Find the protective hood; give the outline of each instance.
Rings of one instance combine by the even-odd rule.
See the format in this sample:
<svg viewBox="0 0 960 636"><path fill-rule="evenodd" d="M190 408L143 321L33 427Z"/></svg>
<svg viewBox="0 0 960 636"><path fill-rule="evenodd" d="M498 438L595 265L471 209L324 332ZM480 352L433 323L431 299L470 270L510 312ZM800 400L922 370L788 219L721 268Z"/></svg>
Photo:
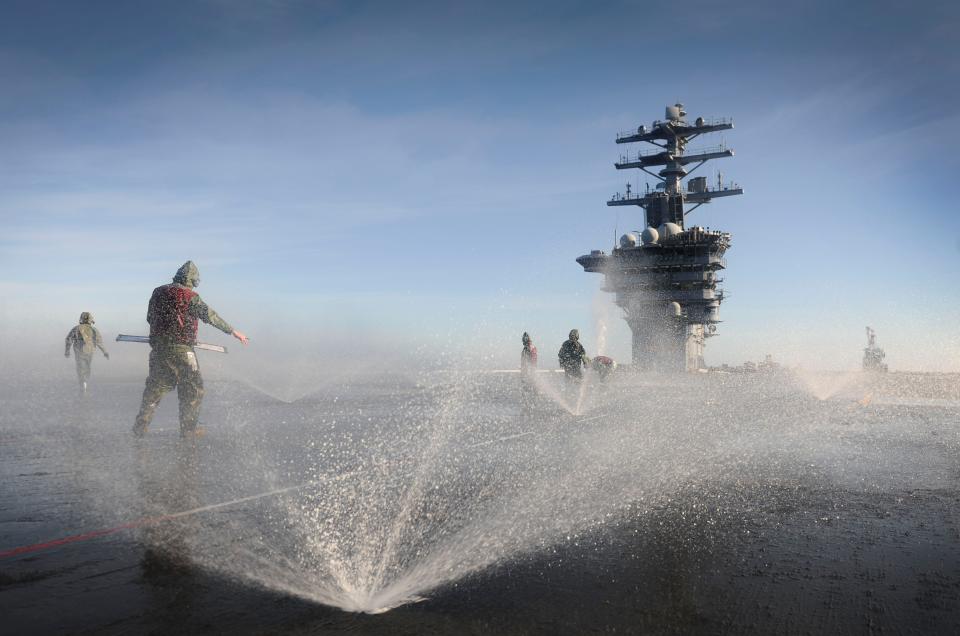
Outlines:
<svg viewBox="0 0 960 636"><path fill-rule="evenodd" d="M94 318L90 312L82 312L79 319L79 324L91 324L95 323Z"/></svg>
<svg viewBox="0 0 960 636"><path fill-rule="evenodd" d="M574 329L569 332L569 339L574 341L578 341L579 339L579 331L576 329Z"/></svg>
<svg viewBox="0 0 960 636"><path fill-rule="evenodd" d="M193 262L188 260L178 270L172 281L174 282L192 288L198 286L200 281L199 270Z"/></svg>

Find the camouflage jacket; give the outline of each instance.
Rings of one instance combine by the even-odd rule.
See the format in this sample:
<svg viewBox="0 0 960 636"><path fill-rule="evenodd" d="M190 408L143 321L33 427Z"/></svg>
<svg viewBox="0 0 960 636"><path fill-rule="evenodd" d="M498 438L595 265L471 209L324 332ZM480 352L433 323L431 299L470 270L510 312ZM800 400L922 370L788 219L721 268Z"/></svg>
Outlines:
<svg viewBox="0 0 960 636"><path fill-rule="evenodd" d="M565 369L580 369L581 365L586 365L586 355L584 347L578 341L572 340L568 340L563 343L558 353L559 363Z"/></svg>
<svg viewBox="0 0 960 636"><path fill-rule="evenodd" d="M92 355L97 348L106 353L100 333L93 325L86 323L81 323L71 329L65 339L65 355L69 355L71 346L77 355L82 353Z"/></svg>
<svg viewBox="0 0 960 636"><path fill-rule="evenodd" d="M148 305L147 321L150 325L150 343L152 347L157 348L189 350L196 342L198 321L203 321L230 335L235 330L201 299L199 295L188 286L176 283L155 288Z"/></svg>

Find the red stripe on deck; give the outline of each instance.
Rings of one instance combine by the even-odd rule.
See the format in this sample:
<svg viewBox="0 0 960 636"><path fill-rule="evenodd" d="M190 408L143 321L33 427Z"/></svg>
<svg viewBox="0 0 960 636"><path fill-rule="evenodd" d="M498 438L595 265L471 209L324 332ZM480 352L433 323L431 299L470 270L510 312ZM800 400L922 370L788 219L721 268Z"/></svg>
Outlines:
<svg viewBox="0 0 960 636"><path fill-rule="evenodd" d="M0 559L40 551L51 548L110 535L126 530L165 520L167 516L145 518L110 528L97 530L44 542L0 551Z"/></svg>

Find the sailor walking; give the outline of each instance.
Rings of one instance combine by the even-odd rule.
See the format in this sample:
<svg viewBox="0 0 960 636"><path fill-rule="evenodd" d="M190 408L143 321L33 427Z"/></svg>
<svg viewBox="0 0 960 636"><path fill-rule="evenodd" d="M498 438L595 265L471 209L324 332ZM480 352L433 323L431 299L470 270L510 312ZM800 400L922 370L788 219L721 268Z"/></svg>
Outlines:
<svg viewBox="0 0 960 636"><path fill-rule="evenodd" d="M70 358L71 347L73 349L76 365L76 370L81 394L86 395L91 374L92 359L96 349L100 349L106 359L109 359L109 355L103 345L102 337L99 332L93 325L95 321L90 312L82 312L79 319L79 324L71 329L65 339L65 357Z"/></svg>

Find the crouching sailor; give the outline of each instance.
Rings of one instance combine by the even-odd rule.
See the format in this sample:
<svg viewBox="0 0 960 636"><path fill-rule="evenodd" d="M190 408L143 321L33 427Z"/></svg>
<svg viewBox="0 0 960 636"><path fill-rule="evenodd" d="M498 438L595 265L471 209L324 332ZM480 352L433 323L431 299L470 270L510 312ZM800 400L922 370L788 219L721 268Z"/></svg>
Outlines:
<svg viewBox="0 0 960 636"><path fill-rule="evenodd" d="M605 380L616 368L616 363L612 358L605 356L595 356L591 361L591 367L600 380Z"/></svg>
<svg viewBox="0 0 960 636"><path fill-rule="evenodd" d="M150 326L150 342L149 371L140 409L133 430L136 436L144 436L162 396L177 387L181 436L186 437L196 434L200 407L204 392L203 383L194 349L199 321L209 324L247 344L248 340L244 334L236 330L203 301L194 289L199 283L199 271L192 261L187 261L177 272L172 283L158 287L153 292L148 305L147 320Z"/></svg>

